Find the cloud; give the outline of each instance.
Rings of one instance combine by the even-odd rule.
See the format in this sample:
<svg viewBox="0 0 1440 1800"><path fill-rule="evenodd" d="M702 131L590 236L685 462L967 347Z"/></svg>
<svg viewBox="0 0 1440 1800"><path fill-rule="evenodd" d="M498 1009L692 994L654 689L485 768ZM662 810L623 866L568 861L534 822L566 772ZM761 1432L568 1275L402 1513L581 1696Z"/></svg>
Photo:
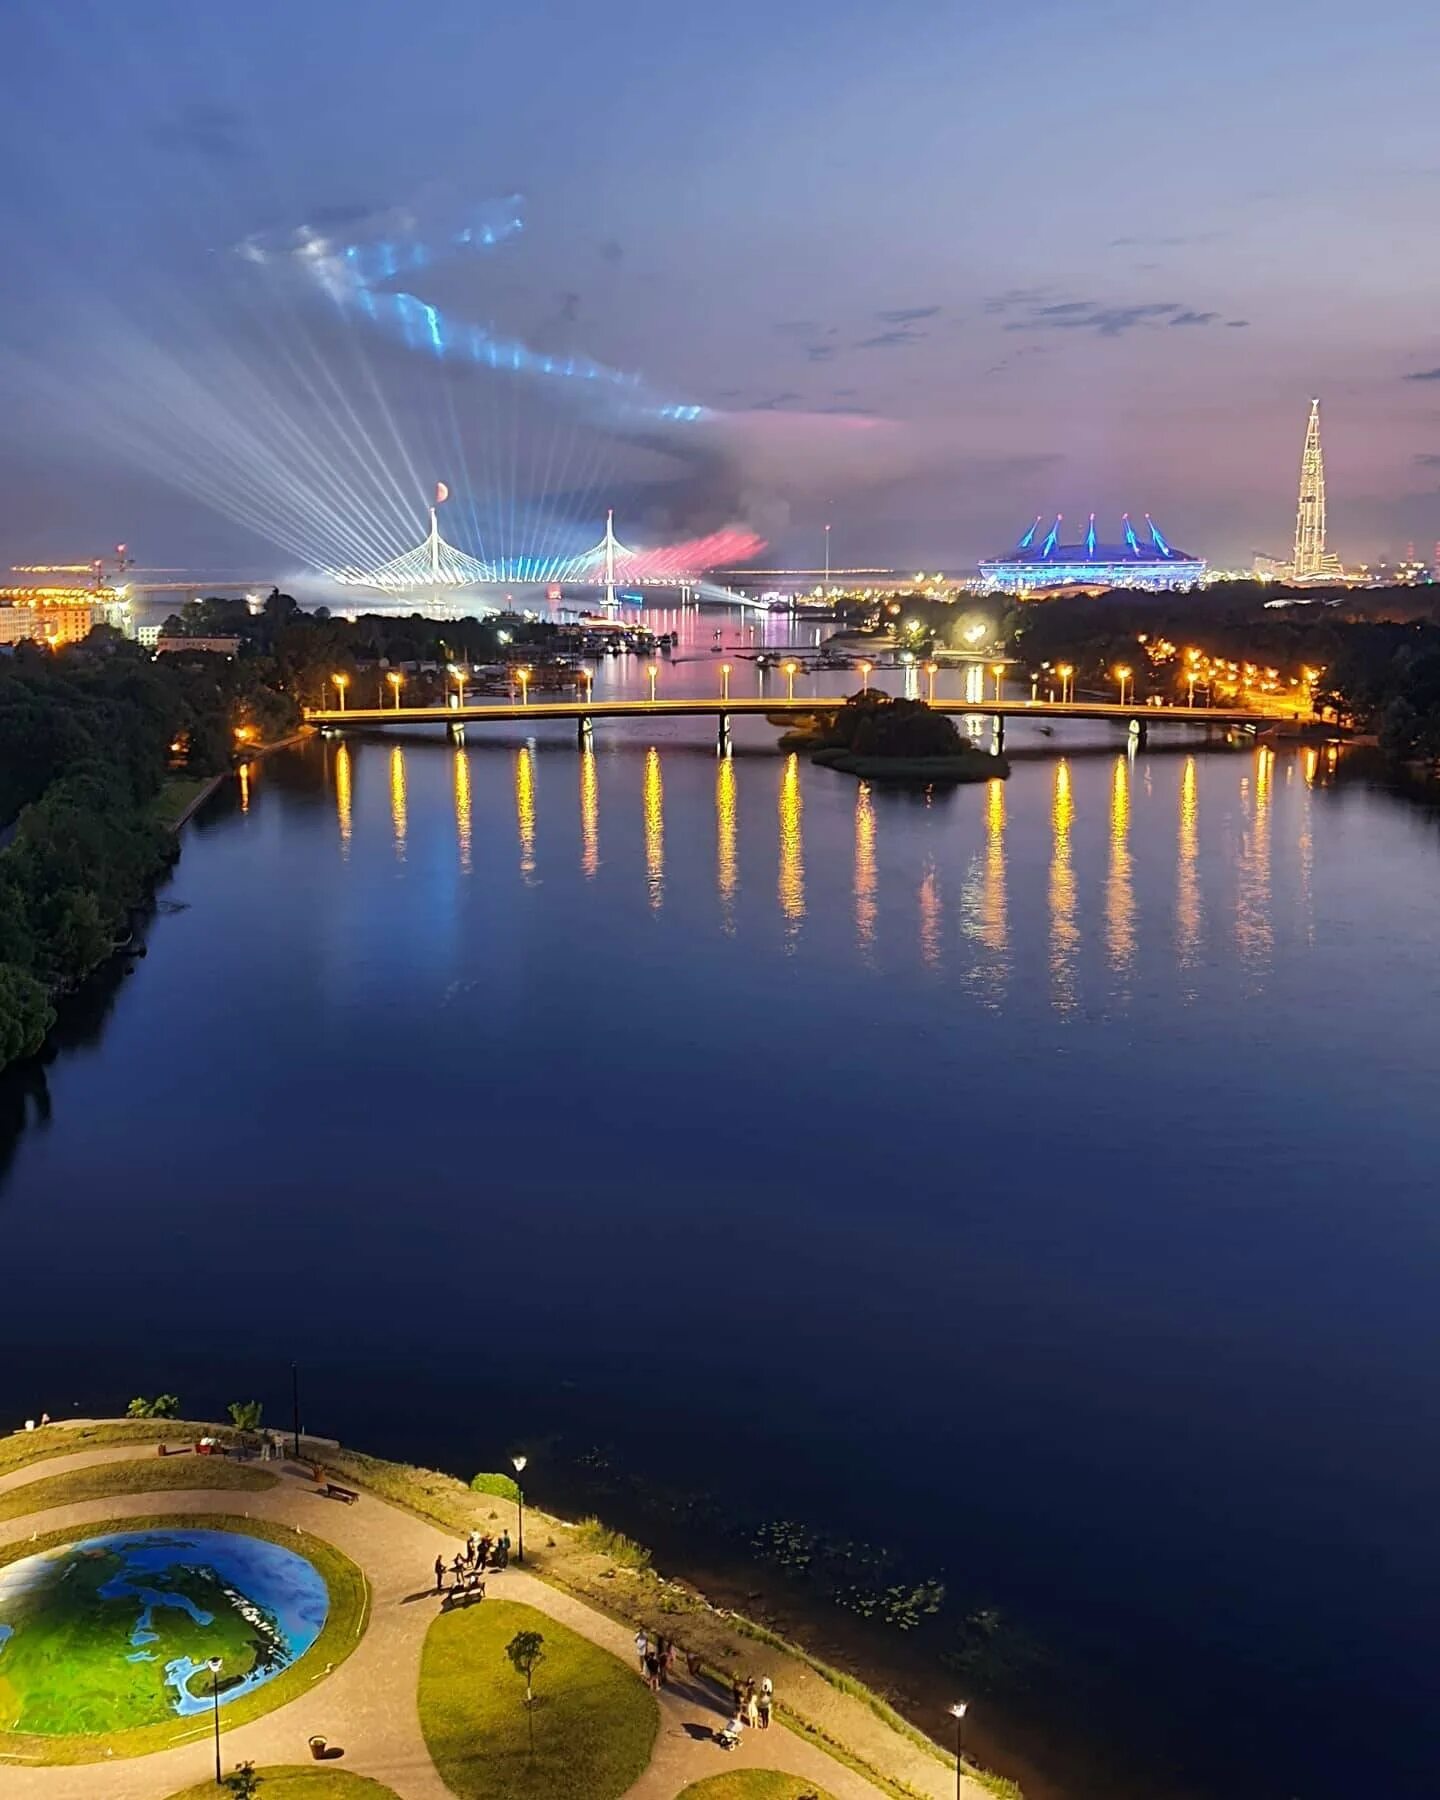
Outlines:
<svg viewBox="0 0 1440 1800"><path fill-rule="evenodd" d="M1440 454L1430 453L1417 453L1414 458L1415 463L1423 468L1440 470Z"/></svg>
<svg viewBox="0 0 1440 1800"><path fill-rule="evenodd" d="M1220 313L1194 309L1177 302L1107 303L1091 299L1049 300L1041 290L1011 290L986 302L986 310L993 313L1018 313L1005 326L1006 331L1083 330L1107 337L1118 337L1138 327L1160 325L1208 326L1219 321Z"/></svg>
<svg viewBox="0 0 1440 1800"><path fill-rule="evenodd" d="M835 346L827 344L813 344L806 347L806 354L809 361L818 363L833 359L836 353Z"/></svg>
<svg viewBox="0 0 1440 1800"><path fill-rule="evenodd" d="M922 340L927 334L915 331L908 326L900 326L878 334L857 343L854 348L863 349L873 349L897 347L909 345Z"/></svg>
<svg viewBox="0 0 1440 1800"><path fill-rule="evenodd" d="M1168 248L1214 242L1225 234L1218 232L1195 233L1197 234L1153 235L1144 234L1122 236L1110 239L1110 247Z"/></svg>
<svg viewBox="0 0 1440 1800"><path fill-rule="evenodd" d="M818 321L802 319L798 320L783 320L774 323L772 329L778 334L784 336L813 338L821 334L823 327Z"/></svg>
<svg viewBox="0 0 1440 1800"><path fill-rule="evenodd" d="M874 316L881 322L887 324L908 324L936 316L942 310L938 304L918 307L880 311Z"/></svg>
<svg viewBox="0 0 1440 1800"><path fill-rule="evenodd" d="M1168 321L1170 326L1200 326L1212 324L1220 315L1213 311L1202 311L1186 310L1172 315Z"/></svg>
<svg viewBox="0 0 1440 1800"><path fill-rule="evenodd" d="M1423 382L1440 381L1440 366L1426 370L1410 373L1403 378L1408 381Z"/></svg>
<svg viewBox="0 0 1440 1800"><path fill-rule="evenodd" d="M771 411L799 401L802 397L797 392L786 391L752 403L749 411Z"/></svg>
<svg viewBox="0 0 1440 1800"><path fill-rule="evenodd" d="M1233 329L1248 328L1250 322L1245 319L1237 318L1226 320L1226 328Z"/></svg>
<svg viewBox="0 0 1440 1800"><path fill-rule="evenodd" d="M608 238L601 241L598 247L598 252L602 260L613 265L618 264L623 260L624 250L620 242L613 238Z"/></svg>
<svg viewBox="0 0 1440 1800"><path fill-rule="evenodd" d="M169 118L153 124L147 133L151 141L162 148L186 155L197 155L216 161L232 161L248 157L252 152L244 118L239 112L222 104L196 101L186 105Z"/></svg>

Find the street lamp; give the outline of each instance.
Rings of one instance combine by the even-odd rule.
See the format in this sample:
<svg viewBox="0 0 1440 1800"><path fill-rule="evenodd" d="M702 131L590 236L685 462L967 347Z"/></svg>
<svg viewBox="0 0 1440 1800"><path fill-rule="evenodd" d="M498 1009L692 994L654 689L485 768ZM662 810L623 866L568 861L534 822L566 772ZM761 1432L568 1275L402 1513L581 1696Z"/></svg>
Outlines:
<svg viewBox="0 0 1440 1800"><path fill-rule="evenodd" d="M585 700L589 701L593 694L593 682L594 678L593 671L582 669L577 677L586 684Z"/></svg>
<svg viewBox="0 0 1440 1800"><path fill-rule="evenodd" d="M396 710L400 709L401 693L404 677L400 672L391 670L387 675L386 679L392 688Z"/></svg>
<svg viewBox="0 0 1440 1800"><path fill-rule="evenodd" d="M521 689L521 704L528 704L528 683L532 670L527 666L520 666L515 673Z"/></svg>
<svg viewBox="0 0 1440 1800"><path fill-rule="evenodd" d="M956 1702L947 1709L956 1721L956 1759L957 1763L956 1784L957 1800L961 1796L963 1785L963 1721L968 1708L968 1702Z"/></svg>
<svg viewBox="0 0 1440 1800"><path fill-rule="evenodd" d="M658 674L658 666L652 661L647 672L650 691L649 698L653 704L656 699L656 686Z"/></svg>
<svg viewBox="0 0 1440 1800"><path fill-rule="evenodd" d="M798 668L794 660L785 662L783 669L787 677L788 689L787 698L792 702L794 698L794 679Z"/></svg>
<svg viewBox="0 0 1440 1800"><path fill-rule="evenodd" d="M1067 684L1069 688L1069 699L1073 700L1073 683L1074 669L1072 665L1060 663L1057 667L1057 672L1061 679L1061 703L1065 704L1067 700Z"/></svg>
<svg viewBox="0 0 1440 1800"><path fill-rule="evenodd" d="M861 661L858 666L862 677L862 690L868 693L869 678L873 665L867 661Z"/></svg>
<svg viewBox="0 0 1440 1800"><path fill-rule="evenodd" d="M218 1676L222 1666L222 1660L219 1656L208 1658L207 1666L212 1676L212 1692L214 1727L215 1773L215 1780L217 1787L223 1785L220 1740L220 1724L218 1682Z"/></svg>
<svg viewBox="0 0 1440 1800"><path fill-rule="evenodd" d="M923 667L928 679L928 701L933 704L934 698L934 683L938 665L933 661L929 661Z"/></svg>
<svg viewBox="0 0 1440 1800"><path fill-rule="evenodd" d="M723 663L720 669L722 680L722 700L729 701L729 682L731 671L730 663Z"/></svg>
<svg viewBox="0 0 1440 1800"><path fill-rule="evenodd" d="M345 708L345 691L349 682L349 676L341 673L334 673L331 678L338 691L339 709L343 712Z"/></svg>
<svg viewBox="0 0 1440 1800"><path fill-rule="evenodd" d="M519 1454L512 1457L512 1464L516 1472L517 1504L517 1563L524 1563L523 1518L523 1491L519 1478L526 1466L528 1458L524 1455Z"/></svg>
<svg viewBox="0 0 1440 1800"><path fill-rule="evenodd" d="M1119 690L1119 704L1123 707L1125 703L1125 688L1133 673L1129 666L1117 666L1111 671L1117 682Z"/></svg>
<svg viewBox="0 0 1440 1800"><path fill-rule="evenodd" d="M1197 671L1192 665L1187 672L1188 694L1188 704L1192 709L1194 706L1194 696L1197 679Z"/></svg>
<svg viewBox="0 0 1440 1800"><path fill-rule="evenodd" d="M995 682L995 701L1000 701L1002 697L1002 685L1005 668L1003 664L991 665L990 672Z"/></svg>
<svg viewBox="0 0 1440 1800"><path fill-rule="evenodd" d="M450 671L457 687L458 706L463 709L465 702L465 672L463 667L452 665Z"/></svg>

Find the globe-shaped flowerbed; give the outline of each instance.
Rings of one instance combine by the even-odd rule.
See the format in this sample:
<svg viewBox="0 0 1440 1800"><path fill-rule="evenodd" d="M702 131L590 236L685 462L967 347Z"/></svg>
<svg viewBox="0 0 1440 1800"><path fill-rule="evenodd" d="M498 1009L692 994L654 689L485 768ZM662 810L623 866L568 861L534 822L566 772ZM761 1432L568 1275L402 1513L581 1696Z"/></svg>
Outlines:
<svg viewBox="0 0 1440 1800"><path fill-rule="evenodd" d="M84 1537L57 1534L45 1547L22 1546L0 1565L0 1750L19 1742L38 1760L79 1760L92 1754L141 1753L190 1737L218 1704L223 1724L241 1722L307 1688L317 1670L296 1667L322 1644L328 1662L338 1662L357 1641L364 1619L364 1581L351 1563L314 1539L207 1518L108 1526Z"/></svg>

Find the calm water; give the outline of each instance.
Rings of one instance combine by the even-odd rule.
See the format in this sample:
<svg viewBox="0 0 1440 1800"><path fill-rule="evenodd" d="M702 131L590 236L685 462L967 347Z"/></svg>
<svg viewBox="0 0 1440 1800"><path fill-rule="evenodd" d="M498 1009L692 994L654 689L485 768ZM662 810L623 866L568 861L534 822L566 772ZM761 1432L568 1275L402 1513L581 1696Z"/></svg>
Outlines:
<svg viewBox="0 0 1440 1800"><path fill-rule="evenodd" d="M1432 821L1381 794L1330 785L1313 754L1124 752L1103 729L1059 743L1016 730L1013 778L933 800L883 793L776 754L769 728L743 725L725 762L702 724L601 727L584 757L566 729L317 745L260 764L192 830L144 962L29 1096L0 1194L5 1250L0 1396L10 1415L92 1409L167 1387L198 1411L255 1392L285 1417L289 1358L301 1361L311 1426L470 1471L519 1441L543 1445L612 1444L639 1469L904 1547L915 1574L944 1573L957 1609L995 1604L1050 1653L1028 1684L975 1707L976 1747L1070 1795L1327 1797L1367 1790L1401 1800L1440 1788L1431 1718L1440 1598L1435 1074L1440 846ZM666 690L715 691L708 616L691 660L661 669Z"/></svg>

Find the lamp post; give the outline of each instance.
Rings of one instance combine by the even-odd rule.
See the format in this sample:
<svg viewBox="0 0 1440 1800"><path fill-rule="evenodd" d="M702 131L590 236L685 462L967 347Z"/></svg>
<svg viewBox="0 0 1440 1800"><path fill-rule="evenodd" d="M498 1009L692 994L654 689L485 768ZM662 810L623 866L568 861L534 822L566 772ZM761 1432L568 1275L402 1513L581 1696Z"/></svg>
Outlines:
<svg viewBox="0 0 1440 1800"><path fill-rule="evenodd" d="M1118 666L1113 669L1112 673L1117 682L1119 691L1119 704L1123 707L1125 703L1125 689L1127 681L1132 677L1132 669L1128 666Z"/></svg>
<svg viewBox="0 0 1440 1800"><path fill-rule="evenodd" d="M1068 700L1074 700L1073 683L1074 669L1072 665L1066 664L1061 664L1056 667L1061 680L1061 704L1065 704Z"/></svg>
<svg viewBox="0 0 1440 1800"><path fill-rule="evenodd" d="M465 672L463 667L455 666L450 670L456 683L458 707L463 710L465 702Z"/></svg>
<svg viewBox="0 0 1440 1800"><path fill-rule="evenodd" d="M1197 679L1197 671L1192 667L1187 671L1188 699L1188 704L1192 709L1195 703L1194 696Z"/></svg>
<svg viewBox="0 0 1440 1800"><path fill-rule="evenodd" d="M593 683L594 677L593 672L587 669L579 671L579 679L585 683L585 698L587 702L593 697Z"/></svg>
<svg viewBox="0 0 1440 1800"><path fill-rule="evenodd" d="M523 1491L519 1478L526 1466L528 1459L524 1454L512 1456L512 1463L516 1473L517 1503L517 1562L524 1564L523 1509L524 1504Z"/></svg>
<svg viewBox="0 0 1440 1800"><path fill-rule="evenodd" d="M528 703L528 683L531 672L528 666L522 666L516 670L516 678L520 686L522 705Z"/></svg>
<svg viewBox="0 0 1440 1800"><path fill-rule="evenodd" d="M729 683L731 671L731 666L728 662L721 665L720 671L722 682L722 700L729 701Z"/></svg>
<svg viewBox="0 0 1440 1800"><path fill-rule="evenodd" d="M785 663L783 667L787 678L788 689L787 694L787 699L792 702L794 698L794 681L797 670L797 664L792 660Z"/></svg>
<svg viewBox="0 0 1440 1800"><path fill-rule="evenodd" d="M349 680L349 676L341 673L334 673L331 679L338 691L339 708L343 713L346 703L346 690Z"/></svg>
<svg viewBox="0 0 1440 1800"><path fill-rule="evenodd" d="M222 1666L222 1658L212 1657L206 1663L212 1677L212 1692L214 1731L215 1779L217 1787L224 1785L221 1760L218 1676Z"/></svg>
<svg viewBox="0 0 1440 1800"><path fill-rule="evenodd" d="M393 691L395 708L398 712L401 702L401 689L403 685L404 677L400 672L391 670L387 675L387 680Z"/></svg>
<svg viewBox="0 0 1440 1800"><path fill-rule="evenodd" d="M1006 665L1000 664L991 665L990 672L995 683L995 699L998 703L1002 697L1002 685Z"/></svg>
<svg viewBox="0 0 1440 1800"><path fill-rule="evenodd" d="M650 692L648 697L653 704L656 699L656 688L658 673L658 666L652 661L647 672Z"/></svg>
<svg viewBox="0 0 1440 1800"><path fill-rule="evenodd" d="M934 691L935 676L937 671L937 664L933 661L929 661L924 666L924 671L927 676L928 685L927 696L928 702L933 704L935 696Z"/></svg>
<svg viewBox="0 0 1440 1800"><path fill-rule="evenodd" d="M949 1711L956 1721L956 1756L957 1762L956 1785L957 1800L961 1796L963 1785L963 1721L968 1708L968 1702L956 1702L949 1707Z"/></svg>
<svg viewBox="0 0 1440 1800"><path fill-rule="evenodd" d="M867 661L861 661L858 666L862 677L862 691L868 692L869 678L873 665Z"/></svg>

